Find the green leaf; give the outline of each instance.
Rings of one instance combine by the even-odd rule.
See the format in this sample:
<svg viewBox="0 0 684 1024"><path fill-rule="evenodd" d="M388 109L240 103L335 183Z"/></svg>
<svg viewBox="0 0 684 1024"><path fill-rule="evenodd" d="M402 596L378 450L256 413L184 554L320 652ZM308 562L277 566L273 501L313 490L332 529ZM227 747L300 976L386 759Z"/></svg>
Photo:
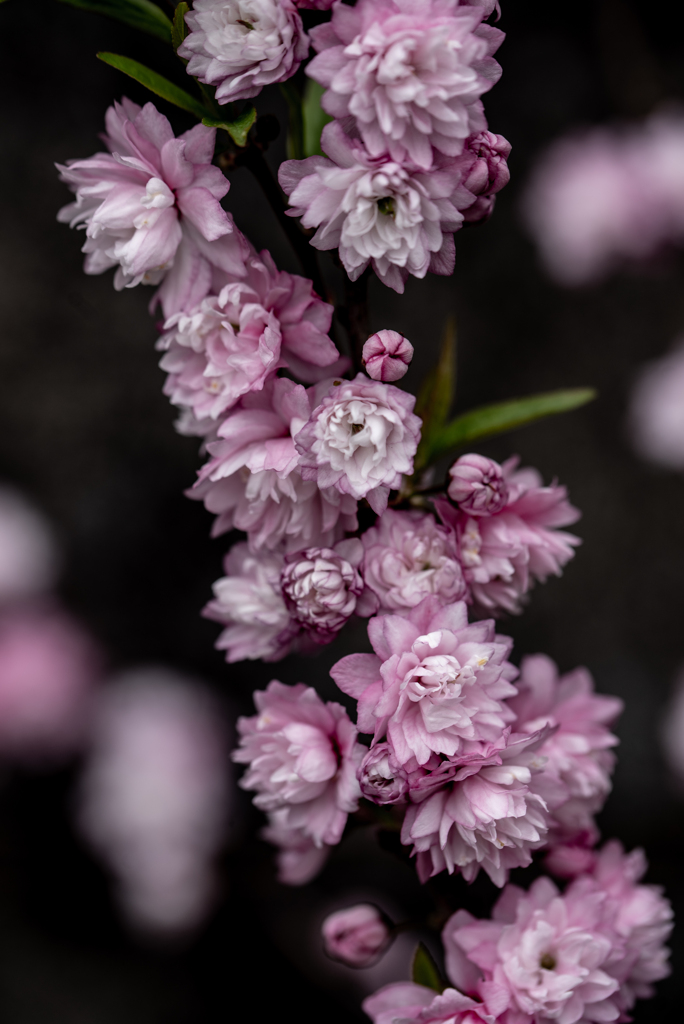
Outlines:
<svg viewBox="0 0 684 1024"><path fill-rule="evenodd" d="M175 9L171 35L171 39L174 49L176 51L185 38L188 32L185 17L189 10L189 5L185 2L180 2Z"/></svg>
<svg viewBox="0 0 684 1024"><path fill-rule="evenodd" d="M598 393L592 388L575 388L543 393L481 407L462 414L451 421L432 437L425 464L433 462L453 449L483 438L515 429L545 417L573 410L595 399Z"/></svg>
<svg viewBox="0 0 684 1024"><path fill-rule="evenodd" d="M121 71L138 82L157 95L178 107L196 116L201 120L205 115L206 111L202 103L158 73L131 59L123 56L105 52L100 52L96 55L100 60Z"/></svg>
<svg viewBox="0 0 684 1024"><path fill-rule="evenodd" d="M426 465L426 457L431 449L434 440L443 429L450 411L454 396L456 375L456 328L454 316L450 316L445 326L439 360L437 365L426 377L421 387L416 404L415 412L422 420L421 442L415 461L415 466L418 471Z"/></svg>
<svg viewBox="0 0 684 1024"><path fill-rule="evenodd" d="M165 42L171 42L172 28L171 22L161 9L151 0L60 0L60 2L94 13L111 17L139 30L149 33L161 39Z"/></svg>
<svg viewBox="0 0 684 1024"><path fill-rule="evenodd" d="M203 124L207 126L223 129L228 133L237 146L244 147L247 143L247 138L249 131L256 120L257 114L254 107L250 106L239 115L234 121L230 122L223 120L219 120L208 117L203 117Z"/></svg>
<svg viewBox="0 0 684 1024"><path fill-rule="evenodd" d="M323 155L320 143L322 130L326 124L333 120L332 116L326 113L321 106L321 99L325 88L313 79L309 79L306 86L302 106L303 130L303 154L305 158L315 155Z"/></svg>
<svg viewBox="0 0 684 1024"><path fill-rule="evenodd" d="M412 981L416 984L432 989L441 994L445 987L438 968L432 956L424 943L420 942L417 947L413 959L411 973Z"/></svg>
<svg viewBox="0 0 684 1024"><path fill-rule="evenodd" d="M291 79L280 84L280 90L287 103L288 111L287 154L289 159L301 160L305 157L303 138L303 101L299 91Z"/></svg>

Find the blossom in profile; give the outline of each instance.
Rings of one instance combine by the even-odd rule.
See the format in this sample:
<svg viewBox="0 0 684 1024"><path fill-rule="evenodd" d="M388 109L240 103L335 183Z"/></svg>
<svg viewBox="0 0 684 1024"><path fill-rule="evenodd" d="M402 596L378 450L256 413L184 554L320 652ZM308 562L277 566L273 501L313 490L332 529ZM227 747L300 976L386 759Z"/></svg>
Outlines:
<svg viewBox="0 0 684 1024"><path fill-rule="evenodd" d="M198 925L210 908L215 892L213 860L224 837L228 801L226 737L217 706L207 691L168 668L133 669L114 680L98 695L91 746L80 786L78 814L80 828L114 873L123 912L137 928L158 932L186 931Z"/></svg>
<svg viewBox="0 0 684 1024"><path fill-rule="evenodd" d="M273 680L265 691L255 691L254 698L258 714L252 718L239 718L240 747L233 753L233 760L249 766L240 783L242 788L255 791L254 805L267 812L282 811L281 825L299 830L319 848L339 842L349 813L356 809L360 793L355 771L363 749L356 741L356 730L344 709L337 703L324 703L314 689L302 685L288 686Z"/></svg>
<svg viewBox="0 0 684 1024"><path fill-rule="evenodd" d="M213 584L214 597L203 610L203 616L222 624L224 628L215 644L217 649L226 651L226 660L231 663L247 659L271 661L279 660L289 652L292 641L298 630L289 613L281 590L281 575L284 564L283 554L266 551L251 552L247 543L237 543L231 548L224 561L225 575Z"/></svg>
<svg viewBox="0 0 684 1024"><path fill-rule="evenodd" d="M291 215L300 217L303 227L317 229L310 243L319 250L339 249L340 258L350 278L356 281L370 264L384 284L402 294L409 274L423 279L428 271L447 276L453 271L455 255L453 233L463 225L463 210L475 203L475 198L462 184L462 168L449 161L428 171L417 170L386 155L371 156L360 140L349 137L336 120L324 127L320 144L327 157L313 156L304 160L287 160L280 166L279 180L292 205Z"/></svg>
<svg viewBox="0 0 684 1024"><path fill-rule="evenodd" d="M460 456L449 470L450 482L448 488L448 494L451 500L458 505L461 510L472 516L491 515L501 511L508 502L508 490L502 467L493 460L474 453Z"/></svg>
<svg viewBox="0 0 684 1024"><path fill-rule="evenodd" d="M285 547L289 551L299 551L307 547L334 545L345 533L357 529L356 500L333 486L319 487L315 480L304 480L299 467L299 456L294 439L311 416L311 399L305 388L285 378L270 378L261 391L246 394L216 429L216 439L206 444L210 456L189 496L203 501L207 509L218 516L211 533L215 536L234 528L247 532L252 549Z"/></svg>
<svg viewBox="0 0 684 1024"><path fill-rule="evenodd" d="M85 273L98 274L117 266L114 283L117 290L139 284L163 284L159 294L165 317L179 311L192 293L195 305L209 292L212 265L240 277L249 248L220 203L230 187L226 178L213 163L215 129L199 124L176 139L168 119L149 102L142 108L125 98L107 110L105 142L110 152L58 166L62 178L76 194L76 201L60 210L58 220L85 228Z"/></svg>
<svg viewBox="0 0 684 1024"><path fill-rule="evenodd" d="M434 595L446 604L463 599L467 589L453 535L436 521L431 514L417 511L398 511L389 509L360 537L364 547L363 575L366 586L377 600L380 611L400 613L417 605L427 596Z"/></svg>
<svg viewBox="0 0 684 1024"><path fill-rule="evenodd" d="M0 489L0 604L9 603L44 592L50 588L55 579L58 565L58 558L54 539L49 525L39 512L17 491L3 485Z"/></svg>
<svg viewBox="0 0 684 1024"><path fill-rule="evenodd" d="M366 372L372 379L387 382L393 382L403 377L406 373L414 353L414 348L408 340L396 331L383 329L368 338L364 344L362 354L363 364Z"/></svg>
<svg viewBox="0 0 684 1024"><path fill-rule="evenodd" d="M477 223L489 218L494 207L496 194L509 182L510 176L507 161L512 145L502 136L486 130L469 137L466 142L462 160L464 178L463 185L477 200L464 210L464 220L469 223Z"/></svg>
<svg viewBox="0 0 684 1024"><path fill-rule="evenodd" d="M633 388L630 401L630 431L633 443L638 453L647 460L670 469L684 470L684 339L679 338L670 352L656 361L649 363L640 371Z"/></svg>
<svg viewBox="0 0 684 1024"><path fill-rule="evenodd" d="M500 466L508 498L502 509L494 514L469 514L438 498L435 504L442 521L453 529L458 540L461 563L471 599L480 613L489 614L502 612L519 613L522 608L522 600L535 581L543 582L550 574L561 575L561 568L572 558L580 539L558 528L577 522L581 514L568 502L566 488L555 484L545 487L538 472L532 468L518 469L518 457L513 457Z"/></svg>
<svg viewBox="0 0 684 1024"><path fill-rule="evenodd" d="M585 668L579 668L561 677L554 662L543 654L524 657L516 684L518 692L508 703L517 716L516 731L530 734L548 725L554 730L539 751L546 759L543 773L537 781L537 790L544 798L552 816L555 841L582 837L597 838L592 816L601 809L611 789L611 776L615 762L614 748L619 740L609 729L622 711L622 701L617 698L595 694L592 676Z"/></svg>
<svg viewBox="0 0 684 1024"><path fill-rule="evenodd" d="M457 760L445 759L433 769L412 779L411 802L402 825L401 842L412 847L419 877L423 882L444 870L450 874L458 870L469 882L483 869L498 887L505 885L511 868L529 866L533 851L544 845L549 824L545 801L536 790L536 782L544 768L544 757L538 753L549 731L544 729L530 736L512 736L507 728L498 741L482 747L481 751Z"/></svg>
<svg viewBox="0 0 684 1024"><path fill-rule="evenodd" d="M194 0L192 9L184 17L190 31L178 49L179 55L188 61L187 71L204 83L216 87L215 99L221 104L257 96L264 86L288 80L297 70L302 60L308 55L309 42L295 4L289 0Z"/></svg>
<svg viewBox="0 0 684 1024"><path fill-rule="evenodd" d="M390 944L391 936L386 916L373 904L359 904L331 913L323 922L321 930L325 952L333 959L352 967L361 968L370 966L377 961Z"/></svg>
<svg viewBox="0 0 684 1024"><path fill-rule="evenodd" d="M505 36L499 30L482 24L483 11L447 0L361 0L349 12L342 4L334 7L331 21L312 30L311 37L319 53L307 67L307 73L327 88L321 103L326 111L338 119L352 117L371 157L388 153L393 161L428 170L433 164L433 149L453 157L461 153L466 137L486 127L481 98L500 76L501 69L491 57Z"/></svg>
<svg viewBox="0 0 684 1024"><path fill-rule="evenodd" d="M652 982L669 974L664 943L671 929L672 910L657 888L637 884L646 864L640 850L626 856L618 843L609 843L598 855L594 869L576 878L562 895L552 881L545 877L535 880L528 893L512 885L506 888L494 908L491 921L477 920L461 909L448 920L443 932L447 971L461 990L476 998L496 991L502 1020L517 1020L591 1022L625 1020L636 999L652 995Z"/></svg>
<svg viewBox="0 0 684 1024"><path fill-rule="evenodd" d="M493 621L469 624L464 601L445 606L435 597L428 597L404 616L393 615L377 616L369 621L368 632L375 654L349 654L334 665L330 673L341 690L358 700L358 723L360 731L373 733L377 740L386 734L394 754L402 766L415 758L418 765L425 765L435 753L452 758L478 751L483 743L497 742L515 715L504 702L517 692L511 682L518 671L506 661L513 642L495 635Z"/></svg>
<svg viewBox="0 0 684 1024"><path fill-rule="evenodd" d="M358 569L362 556L362 546L356 538L338 542L335 548L309 548L286 557L281 578L282 593L293 620L316 642L329 642L354 613L362 614L364 610L360 601L364 587Z"/></svg>
<svg viewBox="0 0 684 1024"><path fill-rule="evenodd" d="M94 644L78 625L62 612L48 609L17 609L3 612L0 618L0 754L11 759L34 761L52 760L71 754L81 746L87 733L91 699L100 671L100 656Z"/></svg>
<svg viewBox="0 0 684 1024"><path fill-rule="evenodd" d="M385 511L390 489L399 487L402 475L413 472L413 461L420 437L421 420L413 413L415 397L393 386L370 380L361 373L352 380L326 381L313 390L312 411L308 421L295 436L295 445L300 455L299 466L304 481L315 481L319 488L336 488L340 493L357 499L366 498L375 512L381 514Z"/></svg>

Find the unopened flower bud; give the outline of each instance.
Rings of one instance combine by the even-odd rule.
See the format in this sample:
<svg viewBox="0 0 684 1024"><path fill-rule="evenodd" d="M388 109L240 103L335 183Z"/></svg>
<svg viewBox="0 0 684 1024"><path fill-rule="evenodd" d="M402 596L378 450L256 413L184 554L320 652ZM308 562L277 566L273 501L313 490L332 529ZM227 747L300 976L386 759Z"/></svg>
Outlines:
<svg viewBox="0 0 684 1024"><path fill-rule="evenodd" d="M404 376L413 357L414 351L413 347L408 340L396 331L384 329L369 337L363 347L362 357L367 374L373 379L385 382L393 382Z"/></svg>
<svg viewBox="0 0 684 1024"><path fill-rule="evenodd" d="M367 967L374 963L387 948L391 940L387 919L378 908L370 904L361 904L330 914L323 923L322 934L325 951L332 958L348 966L360 968Z"/></svg>
<svg viewBox="0 0 684 1024"><path fill-rule="evenodd" d="M387 743L380 743L371 749L364 757L357 771L361 791L364 797L379 805L385 805L397 803L403 799L409 788L407 774L398 762Z"/></svg>
<svg viewBox="0 0 684 1024"><path fill-rule="evenodd" d="M307 630L323 639L338 631L355 611L358 598L364 588L361 577L355 568L348 560L331 548L310 548L289 557L281 576L282 592L291 615Z"/></svg>
<svg viewBox="0 0 684 1024"><path fill-rule="evenodd" d="M473 162L463 182L464 187L478 198L475 203L464 211L464 219L470 223L486 219L491 213L494 203L494 195L508 183L510 176L507 161L511 146L504 137L485 130L473 136L467 141L465 153L470 153Z"/></svg>
<svg viewBox="0 0 684 1024"><path fill-rule="evenodd" d="M473 516L488 516L500 512L508 501L508 488L500 465L487 457L472 453L460 457L452 466L449 471L451 479L448 489L448 495L464 511Z"/></svg>

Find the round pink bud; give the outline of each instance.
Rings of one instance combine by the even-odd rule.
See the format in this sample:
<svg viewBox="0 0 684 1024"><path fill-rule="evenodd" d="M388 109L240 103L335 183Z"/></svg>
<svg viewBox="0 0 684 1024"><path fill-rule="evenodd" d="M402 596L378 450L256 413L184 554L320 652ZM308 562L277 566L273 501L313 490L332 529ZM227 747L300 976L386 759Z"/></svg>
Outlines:
<svg viewBox="0 0 684 1024"><path fill-rule="evenodd" d="M407 773L399 763L387 743L380 743L368 751L357 770L357 775L363 797L379 805L394 804L404 799L409 787Z"/></svg>
<svg viewBox="0 0 684 1024"><path fill-rule="evenodd" d="M332 958L348 966L359 968L367 967L376 962L390 944L391 936L387 920L378 908L370 904L360 904L328 915L322 925L322 936L326 953Z"/></svg>
<svg viewBox="0 0 684 1024"><path fill-rule="evenodd" d="M393 382L404 376L413 357L414 351L413 347L408 340L396 331L384 329L372 335L364 344L362 354L363 361L367 374L373 379L385 382Z"/></svg>
<svg viewBox="0 0 684 1024"><path fill-rule="evenodd" d="M465 512L472 516L489 516L501 511L508 501L508 490L501 465L486 457L472 453L460 457L449 470L451 481L448 488L448 495Z"/></svg>
<svg viewBox="0 0 684 1024"><path fill-rule="evenodd" d="M281 581L283 595L291 615L307 630L313 634L319 634L323 641L343 626L356 609L357 600L363 589L363 583L356 569L348 560L331 548L310 548L290 556L282 572Z"/></svg>

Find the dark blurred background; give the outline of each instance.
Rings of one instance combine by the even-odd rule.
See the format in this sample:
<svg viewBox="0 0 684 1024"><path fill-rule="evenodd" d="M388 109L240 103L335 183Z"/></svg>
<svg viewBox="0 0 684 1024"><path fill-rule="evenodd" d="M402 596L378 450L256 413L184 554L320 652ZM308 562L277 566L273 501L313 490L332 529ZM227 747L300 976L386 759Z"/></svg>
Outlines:
<svg viewBox="0 0 684 1024"><path fill-rule="evenodd" d="M536 588L526 613L501 625L515 640L515 657L543 650L565 671L584 663L594 673L599 690L625 699L614 791L601 820L603 834L647 849L651 881L665 886L677 913L684 910L682 798L671 781L659 748L659 730L675 672L684 660L684 477L640 463L630 449L624 418L631 384L642 363L665 352L684 326L682 257L670 252L594 287L563 291L545 278L518 216L521 190L539 150L566 130L617 118L641 118L665 99L684 99L684 41L671 24L675 6L618 3L560 4L503 1L502 80L485 99L490 127L512 141L511 184L500 196L492 221L457 235L457 268L451 279L412 280L401 298L374 281L371 287L371 326L397 328L413 342L417 355L405 384L413 390L435 355L445 318L455 312L459 336L458 409L530 392L580 384L598 387L600 400L582 410L478 446L499 460L514 452L566 486L584 516L577 530L585 542L563 577ZM212 647L218 628L200 617L228 541L208 539L210 516L182 495L200 465L196 441L174 434L174 412L162 395L154 324L147 311L150 288L115 293L110 274L87 278L82 272L81 237L54 219L70 195L57 178L53 162L94 153L107 105L123 94L145 103L143 90L94 58L100 48L130 55L181 81L180 68L160 42L52 0L10 0L0 7L0 479L18 485L55 523L65 555L61 596L106 650L112 668L160 661L209 679L231 714L250 712L250 691L276 675L289 684L303 679L334 697L327 671L343 650L365 642L359 629L312 659L290 658L274 668L255 662L229 667ZM274 881L270 849L253 837L260 822L245 800L229 834L222 863L223 898L197 936L163 946L134 938L119 922L109 879L72 830L71 807L76 764L51 773L3 768L0 780L0 1019L6 1024L200 1024L244 1013L257 1020L294 1015L300 1021L361 1021L360 990L344 972L327 969L311 947L317 922L326 910L359 894L382 896L396 915L420 910L423 898L413 874L359 831L338 849L320 879L304 890L280 888ZM299 269L247 170L237 170L226 203L243 231L287 270ZM674 933L672 978L660 985L657 998L636 1007L637 1022L674 1020L684 995L683 944ZM382 981L406 977L408 951L401 945ZM258 99L259 111L284 115L275 89ZM190 126L180 111L159 104L178 132ZM275 163L284 157L282 136L268 155ZM492 899L491 886L477 886L473 898Z"/></svg>

